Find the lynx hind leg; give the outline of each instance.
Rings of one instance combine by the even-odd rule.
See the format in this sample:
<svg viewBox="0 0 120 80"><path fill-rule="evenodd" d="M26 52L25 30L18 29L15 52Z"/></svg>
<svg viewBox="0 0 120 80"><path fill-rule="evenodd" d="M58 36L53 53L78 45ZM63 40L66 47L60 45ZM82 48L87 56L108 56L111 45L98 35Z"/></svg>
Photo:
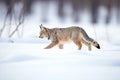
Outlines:
<svg viewBox="0 0 120 80"><path fill-rule="evenodd" d="M80 40L73 40L74 43L78 46L78 50L81 50L82 46L82 44Z"/></svg>
<svg viewBox="0 0 120 80"><path fill-rule="evenodd" d="M92 49L91 44L83 40L82 39L82 43L86 45L87 46L89 51L93 50Z"/></svg>
<svg viewBox="0 0 120 80"><path fill-rule="evenodd" d="M53 42L46 47L43 49L49 49L57 45L59 43L57 42Z"/></svg>
<svg viewBox="0 0 120 80"><path fill-rule="evenodd" d="M63 49L63 44L59 44L59 49Z"/></svg>

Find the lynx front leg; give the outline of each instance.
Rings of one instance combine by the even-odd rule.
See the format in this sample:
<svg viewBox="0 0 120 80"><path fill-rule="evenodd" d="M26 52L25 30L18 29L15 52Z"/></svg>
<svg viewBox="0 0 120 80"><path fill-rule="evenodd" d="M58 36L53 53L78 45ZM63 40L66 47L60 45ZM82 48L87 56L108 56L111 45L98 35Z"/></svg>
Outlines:
<svg viewBox="0 0 120 80"><path fill-rule="evenodd" d="M57 42L53 42L46 47L43 49L49 49L53 47L59 43Z"/></svg>
<svg viewBox="0 0 120 80"><path fill-rule="evenodd" d="M59 49L63 49L63 44L59 44Z"/></svg>

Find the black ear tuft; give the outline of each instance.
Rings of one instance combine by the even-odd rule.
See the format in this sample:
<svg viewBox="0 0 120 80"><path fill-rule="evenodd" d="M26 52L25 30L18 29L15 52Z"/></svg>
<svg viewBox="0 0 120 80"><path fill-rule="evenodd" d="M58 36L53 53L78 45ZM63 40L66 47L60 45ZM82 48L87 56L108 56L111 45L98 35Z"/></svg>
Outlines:
<svg viewBox="0 0 120 80"><path fill-rule="evenodd" d="M43 27L42 23L39 27L41 28L39 29L42 29L42 25Z"/></svg>
<svg viewBox="0 0 120 80"><path fill-rule="evenodd" d="M42 24L39 26L44 26Z"/></svg>

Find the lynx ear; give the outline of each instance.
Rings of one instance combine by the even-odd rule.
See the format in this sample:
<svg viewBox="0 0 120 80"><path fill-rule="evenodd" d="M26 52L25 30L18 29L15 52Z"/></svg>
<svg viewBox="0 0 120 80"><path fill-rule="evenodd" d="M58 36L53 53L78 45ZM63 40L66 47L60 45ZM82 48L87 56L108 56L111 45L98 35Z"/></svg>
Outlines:
<svg viewBox="0 0 120 80"><path fill-rule="evenodd" d="M43 30L46 32L48 32L48 29L45 27L43 27Z"/></svg>
<svg viewBox="0 0 120 80"><path fill-rule="evenodd" d="M41 30L47 32L49 30L41 24L40 26L39 26Z"/></svg>
<svg viewBox="0 0 120 80"><path fill-rule="evenodd" d="M43 25L42 24L39 26L42 31L43 29Z"/></svg>

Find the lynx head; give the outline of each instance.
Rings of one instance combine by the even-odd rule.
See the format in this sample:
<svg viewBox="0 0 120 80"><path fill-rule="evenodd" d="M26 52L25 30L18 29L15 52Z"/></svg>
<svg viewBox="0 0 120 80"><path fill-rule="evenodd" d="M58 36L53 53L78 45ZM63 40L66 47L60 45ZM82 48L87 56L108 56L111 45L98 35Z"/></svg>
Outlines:
<svg viewBox="0 0 120 80"><path fill-rule="evenodd" d="M45 38L45 37L49 39L49 37L48 28L44 27L41 23L40 27L40 31L39 38Z"/></svg>
<svg viewBox="0 0 120 80"><path fill-rule="evenodd" d="M100 46L97 41L94 41L92 42L93 46L94 46L99 49L100 49Z"/></svg>

